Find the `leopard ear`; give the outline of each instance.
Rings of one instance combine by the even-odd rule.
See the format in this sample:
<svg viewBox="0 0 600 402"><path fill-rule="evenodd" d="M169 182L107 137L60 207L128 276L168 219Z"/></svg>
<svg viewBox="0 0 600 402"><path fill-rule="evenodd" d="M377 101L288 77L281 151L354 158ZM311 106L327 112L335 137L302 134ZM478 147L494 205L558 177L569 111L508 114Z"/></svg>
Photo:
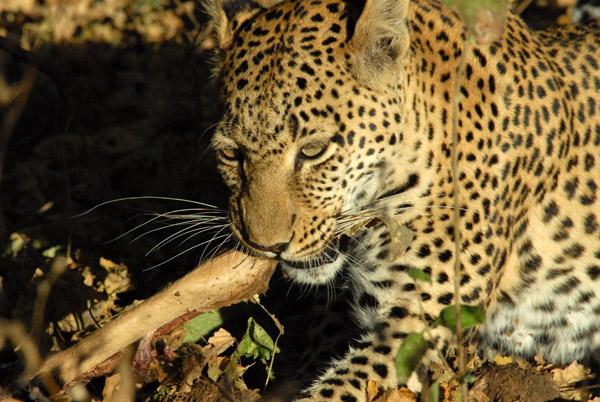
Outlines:
<svg viewBox="0 0 600 402"><path fill-rule="evenodd" d="M250 19L260 11L263 7L259 3L252 0L204 0L204 7L209 15L215 30L219 48L225 50L231 45L234 32L246 21Z"/></svg>
<svg viewBox="0 0 600 402"><path fill-rule="evenodd" d="M363 0L364 5L354 25L352 27L352 12L348 13L349 21L348 32L350 37L349 42L350 49L355 55L354 74L357 79L368 86L378 86L385 85L386 77L395 76L389 74L397 71L397 68L405 57L409 46L409 34L407 22L408 0Z"/></svg>

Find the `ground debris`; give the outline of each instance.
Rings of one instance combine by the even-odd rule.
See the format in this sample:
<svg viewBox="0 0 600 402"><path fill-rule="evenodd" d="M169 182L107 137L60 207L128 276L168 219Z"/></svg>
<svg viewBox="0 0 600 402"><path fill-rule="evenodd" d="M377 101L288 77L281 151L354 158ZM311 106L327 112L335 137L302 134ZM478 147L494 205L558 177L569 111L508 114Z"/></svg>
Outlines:
<svg viewBox="0 0 600 402"><path fill-rule="evenodd" d="M528 364L523 364L511 363L498 366L488 363L480 369L474 374L479 378L472 387L469 392L469 400L475 402L541 402L550 401L559 397L560 393L550 373L546 372L541 372L536 368Z"/></svg>

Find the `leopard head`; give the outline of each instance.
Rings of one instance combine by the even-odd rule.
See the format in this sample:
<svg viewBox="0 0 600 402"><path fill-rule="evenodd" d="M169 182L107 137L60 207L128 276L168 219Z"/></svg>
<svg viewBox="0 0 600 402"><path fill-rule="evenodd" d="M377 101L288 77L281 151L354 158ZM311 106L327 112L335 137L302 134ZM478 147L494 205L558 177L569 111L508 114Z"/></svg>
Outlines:
<svg viewBox="0 0 600 402"><path fill-rule="evenodd" d="M280 259L285 270L295 280L307 283L326 283L342 268L344 257L339 253L340 217L350 211L359 212L384 195L402 186L415 186L419 163L411 163L412 152L402 146L405 130L405 67L409 43L406 17L408 1L388 0L347 1L339 0L316 1L286 0L266 9L251 0L221 0L207 6L214 25L218 44L215 74L222 95L223 117L215 132L212 144L218 155L219 169L231 192L229 206L233 230L241 242L255 253Z"/></svg>

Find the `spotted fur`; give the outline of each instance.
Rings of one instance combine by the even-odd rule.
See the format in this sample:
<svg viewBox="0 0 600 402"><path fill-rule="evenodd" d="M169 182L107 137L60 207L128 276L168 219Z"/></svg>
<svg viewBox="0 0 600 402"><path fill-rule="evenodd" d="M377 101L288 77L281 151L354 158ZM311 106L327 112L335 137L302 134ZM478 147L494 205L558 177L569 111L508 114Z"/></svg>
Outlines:
<svg viewBox="0 0 600 402"><path fill-rule="evenodd" d="M305 284L327 284L337 280L349 292L353 315L367 334L339 360L335 361L300 397L313 401L365 401L367 380L373 379L383 387L397 386L393 359L403 338L430 325L444 307L454 303L453 271L455 242L452 214L454 181L458 181L461 236L460 302L484 308L488 319L479 331L483 351L530 357L539 353L548 361L568 363L597 353L600 346L600 30L596 24L533 33L518 17L510 14L501 40L465 50L465 29L458 17L434 0L399 1L287 0L266 10L249 0L223 0L208 6L216 28L219 45L216 72L225 110L212 142L220 158L219 169L231 190L230 211L235 235L254 253L280 258L282 268L292 280ZM394 256L388 228L372 219L389 216L416 235L405 254ZM459 84L457 175L452 175L452 105L459 61L466 51L465 77ZM449 344L450 332L440 328L431 331L424 366ZM408 273L416 267L430 275L433 283L415 283ZM370 225L335 240L354 223Z"/></svg>
<svg viewBox="0 0 600 402"><path fill-rule="evenodd" d="M575 23L587 23L596 19L600 18L600 0L577 0L571 12L571 20Z"/></svg>

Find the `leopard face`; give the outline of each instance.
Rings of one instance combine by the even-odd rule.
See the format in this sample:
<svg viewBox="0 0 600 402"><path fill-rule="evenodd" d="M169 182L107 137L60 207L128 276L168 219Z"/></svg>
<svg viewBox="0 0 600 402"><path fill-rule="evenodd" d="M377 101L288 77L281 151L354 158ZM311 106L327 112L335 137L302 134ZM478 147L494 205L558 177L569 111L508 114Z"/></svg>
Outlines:
<svg viewBox="0 0 600 402"><path fill-rule="evenodd" d="M259 11L243 23L232 22L231 45L222 50L219 67L219 81L225 100L223 119L215 134L213 143L219 157L219 168L231 190L230 211L235 233L247 247L259 253L280 258L290 274L300 281L321 283L331 279L343 264L339 238L343 229L343 217L368 209L379 198L401 186L418 193L418 172L424 165L423 157L414 154L411 143L405 143L406 121L405 112L403 55L407 50L402 36L408 35L405 19L399 18L400 29L394 35L367 39L385 47L385 54L378 54L380 66L364 66L364 58L373 50L364 48L365 32L350 32L357 24L356 11L343 3L306 6L298 1ZM369 80L358 75L368 73L373 76ZM397 174L398 166L404 170L402 175Z"/></svg>

